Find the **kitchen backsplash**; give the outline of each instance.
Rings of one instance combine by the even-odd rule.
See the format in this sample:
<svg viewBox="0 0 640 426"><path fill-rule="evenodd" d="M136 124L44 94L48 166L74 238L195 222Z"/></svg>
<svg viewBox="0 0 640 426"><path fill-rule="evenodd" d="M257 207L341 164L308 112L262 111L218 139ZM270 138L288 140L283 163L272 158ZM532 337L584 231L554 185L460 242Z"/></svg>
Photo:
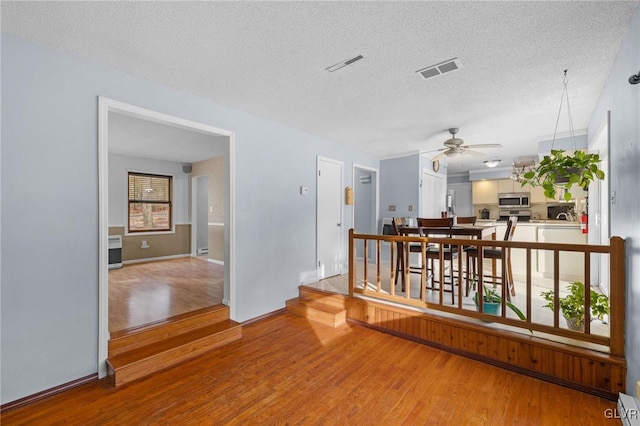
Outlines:
<svg viewBox="0 0 640 426"><path fill-rule="evenodd" d="M477 218L481 218L481 210L488 209L490 213L490 219L498 220L499 216L499 207L494 204L485 205L481 204L477 204L473 206L474 208L474 214ZM542 219L540 220L548 219L547 214L547 207L546 203L544 204L532 204L530 208L531 212L531 219Z"/></svg>

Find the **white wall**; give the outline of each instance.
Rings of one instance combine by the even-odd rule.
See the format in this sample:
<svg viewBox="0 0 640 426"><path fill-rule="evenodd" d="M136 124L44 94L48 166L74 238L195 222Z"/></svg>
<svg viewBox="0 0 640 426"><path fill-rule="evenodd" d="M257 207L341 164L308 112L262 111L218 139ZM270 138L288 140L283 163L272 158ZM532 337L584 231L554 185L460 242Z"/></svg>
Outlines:
<svg viewBox="0 0 640 426"><path fill-rule="evenodd" d="M588 131L591 144L608 111L611 111L610 136L610 150L609 154L611 191L616 193L616 204L611 206L611 235L626 238L626 271L627 277L626 296L626 350L628 370L627 379L627 393L635 394L636 381L640 380L640 200L638 186L640 179L640 115L640 85L629 85L628 78L640 70L640 8L637 8L633 17L615 63L611 71L591 120Z"/></svg>
<svg viewBox="0 0 640 426"><path fill-rule="evenodd" d="M175 162L149 159L113 154L109 154L108 160L109 190L109 227L125 226L127 221L127 210L128 172L138 172L173 176L173 214L174 224L190 224L189 209L190 198L189 189L189 175L182 171L183 162Z"/></svg>
<svg viewBox="0 0 640 426"><path fill-rule="evenodd" d="M285 300L296 296L298 284L315 276L316 155L378 168L377 158L342 145L159 84L10 35L2 34L2 160L1 252L2 264L1 335L2 359L1 372L2 404L97 372L98 312L98 95L145 108L236 132L235 206L236 234L236 320L243 321L284 307ZM345 215L345 251L348 230L352 225L351 215ZM308 196L298 194L301 184L310 187ZM351 173L345 173L344 185L352 185ZM225 262L225 277L230 275L229 262Z"/></svg>

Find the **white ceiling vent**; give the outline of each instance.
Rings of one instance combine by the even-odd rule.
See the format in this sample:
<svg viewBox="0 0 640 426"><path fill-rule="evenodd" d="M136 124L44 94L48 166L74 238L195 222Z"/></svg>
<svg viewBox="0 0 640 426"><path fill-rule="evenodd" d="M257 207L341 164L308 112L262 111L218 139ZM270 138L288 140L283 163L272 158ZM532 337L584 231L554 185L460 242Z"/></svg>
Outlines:
<svg viewBox="0 0 640 426"><path fill-rule="evenodd" d="M423 79L427 79L460 69L462 66L458 58L454 58L438 64L430 66L426 68L416 71L418 73L422 76Z"/></svg>

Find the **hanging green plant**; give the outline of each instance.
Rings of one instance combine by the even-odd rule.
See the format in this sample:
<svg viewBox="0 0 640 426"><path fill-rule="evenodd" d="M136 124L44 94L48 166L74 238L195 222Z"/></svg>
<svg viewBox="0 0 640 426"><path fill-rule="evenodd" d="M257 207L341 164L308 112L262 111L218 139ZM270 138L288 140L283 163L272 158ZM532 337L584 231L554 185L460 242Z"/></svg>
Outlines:
<svg viewBox="0 0 640 426"><path fill-rule="evenodd" d="M565 156L565 150L552 150L550 155L546 155L540 162L536 169L526 172L523 176L522 185L542 186L544 190L544 194L546 198L555 199L558 190L565 190L563 197L565 201L571 200L573 196L570 191L574 185L580 186L583 190L587 190L590 183L596 179L603 180L606 174L598 167L601 160L598 154L586 153L580 150L574 151L572 155Z"/></svg>

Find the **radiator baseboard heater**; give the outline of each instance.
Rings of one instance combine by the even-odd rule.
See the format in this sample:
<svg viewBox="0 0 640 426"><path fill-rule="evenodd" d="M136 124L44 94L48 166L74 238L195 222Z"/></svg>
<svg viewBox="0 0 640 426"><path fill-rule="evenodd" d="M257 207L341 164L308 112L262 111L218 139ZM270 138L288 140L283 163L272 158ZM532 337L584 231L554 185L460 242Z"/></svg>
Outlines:
<svg viewBox="0 0 640 426"><path fill-rule="evenodd" d="M112 269L123 268L122 259L122 235L110 235L108 238L108 251L109 257L108 268Z"/></svg>

